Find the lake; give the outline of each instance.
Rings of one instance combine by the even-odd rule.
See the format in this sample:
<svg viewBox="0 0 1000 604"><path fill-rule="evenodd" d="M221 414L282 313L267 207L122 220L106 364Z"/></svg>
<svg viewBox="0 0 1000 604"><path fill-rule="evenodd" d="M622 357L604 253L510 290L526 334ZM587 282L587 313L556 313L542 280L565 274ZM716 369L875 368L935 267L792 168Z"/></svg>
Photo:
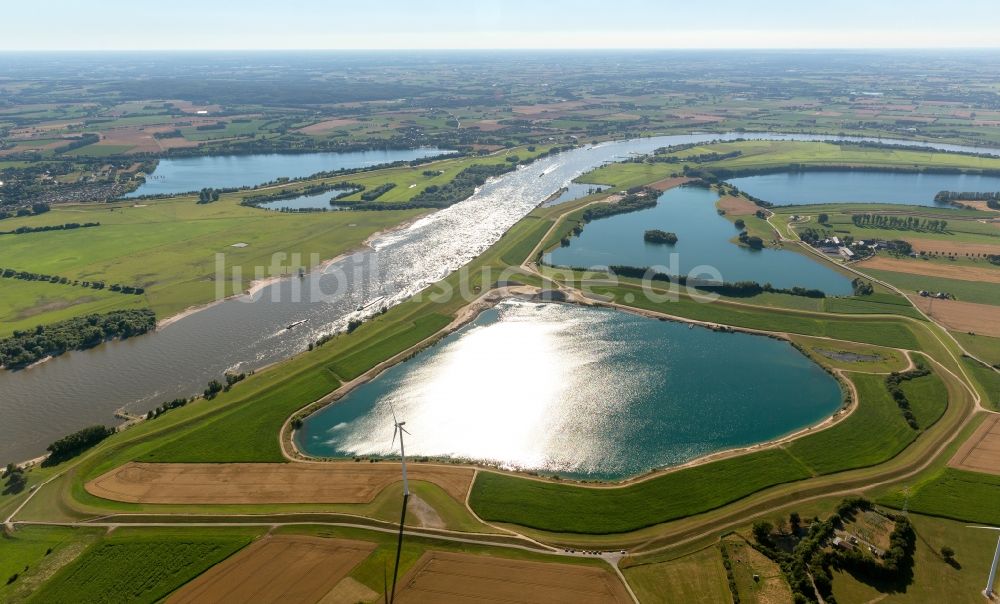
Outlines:
<svg viewBox="0 0 1000 604"><path fill-rule="evenodd" d="M155 170L138 189L125 195L126 198L147 195L175 194L196 191L206 187L223 188L250 186L273 181L281 177L302 178L323 171L363 168L400 161L410 161L451 152L431 146L411 149L393 149L345 152L325 152L294 154L263 154L190 157L160 160Z"/></svg>
<svg viewBox="0 0 1000 604"><path fill-rule="evenodd" d="M282 199L259 204L256 206L260 208L279 211L284 209L295 210L317 209L322 210L330 210L334 207L330 205L330 199L344 191L335 189L318 194L300 196L288 199Z"/></svg>
<svg viewBox="0 0 1000 604"><path fill-rule="evenodd" d="M729 282L748 280L771 284L780 288L802 287L821 290L830 295L851 295L853 290L850 279L829 267L792 250L772 249L752 250L728 241L739 233L730 220L718 215L715 205L718 195L713 191L696 187L679 187L667 191L658 199L657 207L595 220L585 226L580 236L571 238L569 246L556 249L546 256L546 261L553 265L591 268L621 265L639 267L658 266L663 273L709 277L699 267L713 267L718 270L722 280ZM659 229L677 234L678 242L674 245L651 244L644 241L643 236L647 229ZM675 254L676 265L671 265L671 254Z"/></svg>
<svg viewBox="0 0 1000 604"><path fill-rule="evenodd" d="M716 332L612 310L508 300L478 316L475 320L407 362L398 364L306 419L295 440L302 451L314 456L335 457L399 455L392 445L392 408L410 433L406 439L407 455L479 460L505 468L545 472L578 478L623 479L656 468L680 464L710 453L774 439L823 420L841 407L842 393L836 380L784 341L749 334Z"/></svg>
<svg viewBox="0 0 1000 604"><path fill-rule="evenodd" d="M558 195L544 202L543 206L547 207L552 206L582 198L588 195L605 190L609 186L573 182L569 182L562 187L562 192Z"/></svg>
<svg viewBox="0 0 1000 604"><path fill-rule="evenodd" d="M950 207L933 202L934 197L939 191L1000 192L1000 177L965 174L936 174L858 171L805 171L807 172L778 173L728 179L729 183L751 195L777 205L797 205L840 202L901 204Z"/></svg>

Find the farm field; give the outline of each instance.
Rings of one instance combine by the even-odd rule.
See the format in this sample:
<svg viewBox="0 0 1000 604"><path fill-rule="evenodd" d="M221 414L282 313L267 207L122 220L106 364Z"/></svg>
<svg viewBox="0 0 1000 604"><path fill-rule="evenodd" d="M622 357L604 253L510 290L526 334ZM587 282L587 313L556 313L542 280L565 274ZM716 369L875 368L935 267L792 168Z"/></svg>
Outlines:
<svg viewBox="0 0 1000 604"><path fill-rule="evenodd" d="M391 464L363 464L351 462L323 464L154 464L132 463L122 466L87 483L86 488L91 494L101 498L124 502L158 504L203 504L207 505L297 503L368 503L388 485L399 480L398 468ZM415 464L410 467L410 478L436 484L457 500L463 502L472 480L473 470L454 466Z"/></svg>
<svg viewBox="0 0 1000 604"><path fill-rule="evenodd" d="M189 604L201 602L283 602L309 604L319 602L339 586L349 572L376 549L376 544L368 542L324 538L301 535L269 535L205 572L166 599L169 604Z"/></svg>
<svg viewBox="0 0 1000 604"><path fill-rule="evenodd" d="M981 304L995 304L997 300L995 295L996 285L991 283L984 283L955 279L917 275L905 273L866 269L862 265L859 269L875 278L894 285L907 294L914 294L921 290L937 292L947 292L953 295L958 301Z"/></svg>
<svg viewBox="0 0 1000 604"><path fill-rule="evenodd" d="M864 271L869 269L946 278L951 279L989 283L1000 285L1000 267L994 266L984 263L979 266L971 266L966 264L890 258L883 255L878 255L872 258L859 263L854 267Z"/></svg>
<svg viewBox="0 0 1000 604"><path fill-rule="evenodd" d="M990 415L983 422L972 436L959 449L949 462L949 466L962 470L992 474L1000 476L1000 415Z"/></svg>
<svg viewBox="0 0 1000 604"><path fill-rule="evenodd" d="M659 600L670 602L730 602L732 597L727 585L727 577L718 548L714 546L709 546L696 552L665 561L654 560L644 561L635 561L626 565L622 571L641 602L655 602Z"/></svg>
<svg viewBox="0 0 1000 604"><path fill-rule="evenodd" d="M509 560L464 554L430 551L420 558L407 576L401 580L403 587L397 594L398 602L414 604L431 601L447 604L470 602L507 602L514 598L518 601L528 603L587 604L609 603L624 604L632 600L616 576L607 570L553 563L541 564L536 562Z"/></svg>
<svg viewBox="0 0 1000 604"><path fill-rule="evenodd" d="M735 535L723 539L720 546L727 552L740 601L750 604L775 604L792 601L792 593L778 565L756 550L740 536Z"/></svg>
<svg viewBox="0 0 1000 604"><path fill-rule="evenodd" d="M933 319L949 329L954 331L978 334L990 337L1000 337L1000 306L952 300L937 300L911 295L913 302Z"/></svg>
<svg viewBox="0 0 1000 604"><path fill-rule="evenodd" d="M121 528L92 546L73 562L62 569L31 596L30 602L65 603L85 601L95 603L130 601L135 602L157 602L188 581L249 543L257 530L245 528L223 529L153 529Z"/></svg>

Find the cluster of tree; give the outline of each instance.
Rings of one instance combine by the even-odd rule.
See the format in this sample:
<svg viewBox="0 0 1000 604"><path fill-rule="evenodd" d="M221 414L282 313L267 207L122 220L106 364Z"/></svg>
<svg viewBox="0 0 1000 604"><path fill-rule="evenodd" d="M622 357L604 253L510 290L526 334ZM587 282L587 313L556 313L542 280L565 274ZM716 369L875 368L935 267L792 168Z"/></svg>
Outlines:
<svg viewBox="0 0 1000 604"><path fill-rule="evenodd" d="M387 182L373 189L366 191L359 196L362 201L370 202L375 200L382 195L397 186L395 182Z"/></svg>
<svg viewBox="0 0 1000 604"><path fill-rule="evenodd" d="M50 204L42 202L37 202L28 207L21 207L11 211L8 210L0 212L0 220L15 217L22 217L42 214L50 210ZM0 198L0 205L4 204L4 199L9 199L9 197L4 198ZM6 187L4 192L7 193Z"/></svg>
<svg viewBox="0 0 1000 604"><path fill-rule="evenodd" d="M741 604L738 588L733 569L732 563L729 556L728 551L725 545L721 545L720 550L722 561L727 575L728 585L732 598L732 604Z"/></svg>
<svg viewBox="0 0 1000 604"><path fill-rule="evenodd" d="M781 522L787 530L778 528L784 547L775 542L775 527L769 522L757 521L752 528L756 549L779 565L792 590L795 602L825 602L835 604L831 589L831 569L844 570L863 580L884 585L906 586L912 578L913 555L915 551L916 535L908 519L904 515L884 514L894 521L894 529L890 536L890 547L878 557L870 554L867 549L850 547L845 549L827 547L836 529L841 529L858 513L874 510L871 502L861 497L852 497L842 501L833 515L824 522L815 516L807 528L803 528L799 514L792 512L789 523ZM787 546L789 540L795 544L789 552Z"/></svg>
<svg viewBox="0 0 1000 604"><path fill-rule="evenodd" d="M988 262L992 264L999 265L1000 265L1000 255L997 255L991 254L986 256Z"/></svg>
<svg viewBox="0 0 1000 604"><path fill-rule="evenodd" d="M0 277L5 278L10 278L28 281L37 281L61 284L73 286L78 286L100 290L106 287L105 282L95 282L75 280L71 280L66 277L21 271L9 268L0 268ZM128 286L117 284L112 284L109 290L126 294L140 295L144 293L144 288Z"/></svg>
<svg viewBox="0 0 1000 604"><path fill-rule="evenodd" d="M645 268L617 265L613 265L608 268L611 273L622 277L674 283L683 286L690 286L700 290L712 292L731 297L752 297L761 293L775 293L814 298L826 298L826 293L820 290L797 287L787 288L777 288L769 283L761 284L755 281L722 282L697 279L690 279L685 276L674 276L663 273L656 272L649 268ZM575 267L568 267L574 270L585 271L590 269Z"/></svg>
<svg viewBox="0 0 1000 604"><path fill-rule="evenodd" d="M911 244L904 240L891 240L885 243L890 254L898 256L906 256L912 254L913 250Z"/></svg>
<svg viewBox="0 0 1000 604"><path fill-rule="evenodd" d="M644 232L644 241L651 243L673 245L677 243L678 239L677 235L672 232L668 232L658 229L651 229Z"/></svg>
<svg viewBox="0 0 1000 604"><path fill-rule="evenodd" d="M83 350L97 345L107 340L117 338L123 339L145 333L155 328L155 315L150 309L126 309L113 311L105 314L95 314L78 317L25 331L14 331L12 336L0 340L0 367L13 368L21 368L49 356L55 356L70 350Z"/></svg>
<svg viewBox="0 0 1000 604"><path fill-rule="evenodd" d="M647 156L643 158L638 158L634 161L649 163L666 163L670 164L691 163L703 163L720 161L739 157L744 153L740 150L723 153L713 152L691 155L683 157L672 155L657 154L655 151L653 156Z"/></svg>
<svg viewBox="0 0 1000 604"><path fill-rule="evenodd" d="M874 286L870 281L866 281L860 278L856 278L852 280L853 294L856 296L866 296L874 294Z"/></svg>
<svg viewBox="0 0 1000 604"><path fill-rule="evenodd" d="M115 429L100 425L95 425L78 431L62 438L50 444L47 448L50 454L46 460L46 464L53 464L73 457L93 446L115 433Z"/></svg>
<svg viewBox="0 0 1000 604"><path fill-rule="evenodd" d="M226 372L224 376L226 383L223 390L227 392L237 383L246 379L247 375L244 371L238 374L230 372Z"/></svg>
<svg viewBox="0 0 1000 604"><path fill-rule="evenodd" d="M902 372L892 372L885 378L885 384L888 391L899 407L905 420L910 427L915 430L919 430L920 426L912 412L910 404L902 388L902 383L914 379L930 374L930 370L922 366L918 363L917 367L908 371Z"/></svg>
<svg viewBox="0 0 1000 604"><path fill-rule="evenodd" d="M53 149L55 154L61 154L96 143L100 141L100 135L93 133L87 133L75 138L70 142L64 145L61 145Z"/></svg>
<svg viewBox="0 0 1000 604"><path fill-rule="evenodd" d="M423 176L430 178L442 175L444 171L438 170L424 170L422 173Z"/></svg>
<svg viewBox="0 0 1000 604"><path fill-rule="evenodd" d="M158 132L153 133L154 139L181 138L183 136L182 132L178 129L173 129L173 130Z"/></svg>
<svg viewBox="0 0 1000 604"><path fill-rule="evenodd" d="M636 187L628 190L626 196L615 203L592 206L586 209L582 216L583 221L588 223L594 220L621 214L638 211L656 206L658 199L662 192L652 188Z"/></svg>
<svg viewBox="0 0 1000 604"><path fill-rule="evenodd" d="M948 224L946 220L930 219L922 219L911 216L899 216L865 213L867 214L853 214L852 219L854 225L861 228L870 227L900 230L914 230L934 232L945 232Z"/></svg>
<svg viewBox="0 0 1000 604"><path fill-rule="evenodd" d="M147 420L155 419L167 412L173 409L182 407L184 406L194 399L181 398L177 398L163 403L154 409L149 411L145 416Z"/></svg>
<svg viewBox="0 0 1000 604"><path fill-rule="evenodd" d="M1 478L6 481L2 494L7 495L20 493L25 487L27 483L27 478L23 468L11 463L6 466Z"/></svg>
<svg viewBox="0 0 1000 604"><path fill-rule="evenodd" d="M68 223L57 225L48 225L35 227L23 226L17 228L11 231L0 231L0 235L9 234L20 234L44 232L64 230L72 230L82 228L88 228L100 226L100 222L88 222L86 223Z"/></svg>
<svg viewBox="0 0 1000 604"><path fill-rule="evenodd" d="M199 193L198 204L205 204L214 202L219 200L220 194L220 190L206 187L200 190Z"/></svg>
<svg viewBox="0 0 1000 604"><path fill-rule="evenodd" d="M764 243L762 239L758 236L752 236L745 230L739 233L738 239L741 243L755 250L763 249Z"/></svg>
<svg viewBox="0 0 1000 604"><path fill-rule="evenodd" d="M938 203L951 203L957 201L986 201L989 208L1000 209L1000 192L964 192L940 191L934 196L934 201Z"/></svg>

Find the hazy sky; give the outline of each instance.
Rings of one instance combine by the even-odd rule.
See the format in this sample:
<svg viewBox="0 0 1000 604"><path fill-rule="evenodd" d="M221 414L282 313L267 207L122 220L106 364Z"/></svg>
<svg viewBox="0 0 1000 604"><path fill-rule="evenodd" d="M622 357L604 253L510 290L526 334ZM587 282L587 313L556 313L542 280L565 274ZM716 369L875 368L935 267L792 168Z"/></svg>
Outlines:
<svg viewBox="0 0 1000 604"><path fill-rule="evenodd" d="M92 49L300 49L501 48L745 48L1000 47L1000 0L889 0L700 0L487 0L351 0L346 2L325 0L6 0L0 12L4 24L0 50Z"/></svg>

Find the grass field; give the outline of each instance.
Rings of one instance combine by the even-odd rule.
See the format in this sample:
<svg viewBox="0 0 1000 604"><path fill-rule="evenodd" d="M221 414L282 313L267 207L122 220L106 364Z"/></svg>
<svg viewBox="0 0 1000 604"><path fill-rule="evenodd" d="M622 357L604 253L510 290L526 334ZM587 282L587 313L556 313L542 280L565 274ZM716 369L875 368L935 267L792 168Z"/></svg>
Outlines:
<svg viewBox="0 0 1000 604"><path fill-rule="evenodd" d="M956 332L952 332L952 334L960 344L972 354L978 357L989 364L1000 364L1000 338L996 338L980 335L971 335L966 333Z"/></svg>
<svg viewBox="0 0 1000 604"><path fill-rule="evenodd" d="M14 331L31 329L40 324L54 322L85 314L104 313L118 309L144 307L147 303L145 296L127 295L106 290L99 290L45 282L4 279L0 283L0 338L8 336Z"/></svg>
<svg viewBox="0 0 1000 604"><path fill-rule="evenodd" d="M963 364L967 370L972 376L981 386L985 396L983 403L985 407L990 407L995 410L1000 410L1000 374L992 368L985 367L980 363L974 360L967 358L963 358Z"/></svg>
<svg viewBox="0 0 1000 604"><path fill-rule="evenodd" d="M711 546L694 553L668 561L629 565L623 569L623 573L641 602L711 602L716 603L731 602L732 596L728 587L726 574L718 548Z"/></svg>
<svg viewBox="0 0 1000 604"><path fill-rule="evenodd" d="M908 293L924 290L937 292L941 291L950 293L961 301L985 304L997 304L1000 300L997 295L1000 286L992 283L968 281L938 277L933 277L878 270L867 270L863 265L859 267L864 273L869 274L873 277L887 282Z"/></svg>
<svg viewBox="0 0 1000 604"><path fill-rule="evenodd" d="M969 472L952 468L942 468L920 483L911 488L908 504L910 511L968 522L1000 525L1000 508L997 504L1000 499L1000 476ZM906 500L904 493L900 490L884 496L880 501L893 507L901 508Z"/></svg>
<svg viewBox="0 0 1000 604"><path fill-rule="evenodd" d="M190 198L146 202L144 207L133 207L129 204L60 206L38 217L10 219L11 228L79 222L101 222L101 227L0 237L0 254L6 267L78 279L145 287L144 301L161 319L193 305L209 302L216 298L216 254L225 254L227 277L237 267L243 276L243 285L236 293L229 287L224 295L240 293L254 277L259 266L263 277L295 272L291 260L298 253L302 265L311 266L311 255L327 260L359 245L372 234L418 215L417 211L301 214L276 213L240 206L234 196L225 196L218 203L200 205ZM49 284L50 296L60 296L59 308L38 312L40 285L5 279L0 318L5 327L29 310L34 325L67 317L66 305L82 303L94 296L93 290ZM135 297L119 296L104 303L118 308L136 304ZM288 254L276 264L271 257L276 253ZM244 248L231 247L236 243L247 243Z"/></svg>
<svg viewBox="0 0 1000 604"><path fill-rule="evenodd" d="M853 371L868 372L882 372L903 370L908 364L899 351L889 348L844 342L832 343L826 340L802 336L795 336L791 339L818 362L836 368Z"/></svg>
<svg viewBox="0 0 1000 604"><path fill-rule="evenodd" d="M56 526L32 526L20 528L13 533L0 535L0 602L24 602L39 585L72 560L99 537L100 529L84 529Z"/></svg>
<svg viewBox="0 0 1000 604"><path fill-rule="evenodd" d="M157 602L174 590L249 543L259 529L143 529L121 528L92 546L75 561L60 571L34 594L29 601L42 603L81 602L101 603L106 602Z"/></svg>

